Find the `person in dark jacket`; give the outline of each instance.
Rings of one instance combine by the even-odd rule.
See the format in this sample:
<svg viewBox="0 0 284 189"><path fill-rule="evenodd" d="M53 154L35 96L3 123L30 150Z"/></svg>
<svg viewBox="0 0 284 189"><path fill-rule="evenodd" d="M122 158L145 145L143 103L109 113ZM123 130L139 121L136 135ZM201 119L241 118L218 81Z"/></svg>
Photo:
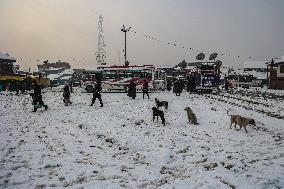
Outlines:
<svg viewBox="0 0 284 189"><path fill-rule="evenodd" d="M173 93L176 93L178 84L177 85L177 81L176 79L173 83Z"/></svg>
<svg viewBox="0 0 284 189"><path fill-rule="evenodd" d="M69 85L69 89L70 93L73 93L73 83L71 81L67 84Z"/></svg>
<svg viewBox="0 0 284 189"><path fill-rule="evenodd" d="M190 76L187 76L186 79L187 80L186 83L186 91L189 92L190 90Z"/></svg>
<svg viewBox="0 0 284 189"><path fill-rule="evenodd" d="M133 98L131 99L135 99L136 97L136 85L133 80L132 80L130 84L129 83L128 96L131 97Z"/></svg>
<svg viewBox="0 0 284 189"><path fill-rule="evenodd" d="M67 106L73 103L70 101L70 87L67 83L64 88L63 95L64 98L63 101L66 107Z"/></svg>
<svg viewBox="0 0 284 189"><path fill-rule="evenodd" d="M16 95L19 95L20 89L20 82L19 81L15 81L14 84L15 89L14 87L14 89L16 93Z"/></svg>
<svg viewBox="0 0 284 189"><path fill-rule="evenodd" d="M197 86L196 81L196 77L192 76L192 92L196 92L196 84Z"/></svg>
<svg viewBox="0 0 284 189"><path fill-rule="evenodd" d="M172 83L168 81L167 84L167 90L170 91L171 91L172 85Z"/></svg>
<svg viewBox="0 0 284 189"><path fill-rule="evenodd" d="M193 76L189 76L191 77L188 77L188 92L193 93L194 92L196 87L195 82L195 78Z"/></svg>
<svg viewBox="0 0 284 189"><path fill-rule="evenodd" d="M148 97L149 100L149 96L148 91L149 90L148 87L149 89L148 83L145 79L144 82L142 86L143 98L144 100L144 97L145 93Z"/></svg>
<svg viewBox="0 0 284 189"><path fill-rule="evenodd" d="M181 85L179 80L176 80L174 83L173 92L177 95L175 96L180 96L181 90Z"/></svg>
<svg viewBox="0 0 284 189"><path fill-rule="evenodd" d="M224 80L225 89L226 93L228 90L228 86L229 88L228 81L226 74Z"/></svg>
<svg viewBox="0 0 284 189"><path fill-rule="evenodd" d="M93 105L98 97L99 100L100 102L100 107L103 107L103 103L101 97L101 91L102 89L100 80L99 82L98 80L93 91L93 95L92 102L90 106L94 106Z"/></svg>
<svg viewBox="0 0 284 189"><path fill-rule="evenodd" d="M26 92L27 86L27 82L28 81L24 80L21 82L22 84L20 89L22 94L24 94Z"/></svg>
<svg viewBox="0 0 284 189"><path fill-rule="evenodd" d="M33 99L33 103L32 104L34 105L34 109L33 112L36 112L37 111L37 107L38 108L44 107L46 111L48 107L48 106L44 104L43 100L42 99L41 88L34 79L32 82L34 90L34 93L32 94L31 95Z"/></svg>

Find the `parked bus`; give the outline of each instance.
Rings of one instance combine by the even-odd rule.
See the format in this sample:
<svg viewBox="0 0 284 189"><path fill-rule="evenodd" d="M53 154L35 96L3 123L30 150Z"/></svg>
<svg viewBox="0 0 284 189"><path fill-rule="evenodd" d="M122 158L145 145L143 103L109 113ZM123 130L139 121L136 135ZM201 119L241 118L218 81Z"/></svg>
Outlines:
<svg viewBox="0 0 284 189"><path fill-rule="evenodd" d="M153 65L144 65L142 66L121 66L99 67L94 70L85 71L84 76L84 82L82 86L84 90L89 93L93 91L95 83L96 83L97 79L101 79L102 87L103 91L127 91L128 85L132 80L137 86L138 91L142 89L142 86L145 80L148 82L150 90L165 90L165 82L162 82L159 77L159 70L156 70Z"/></svg>
<svg viewBox="0 0 284 189"><path fill-rule="evenodd" d="M196 91L199 92L211 92L216 89L219 85L220 80L219 69L214 62L199 62L194 64L196 64L196 70L193 74L196 80Z"/></svg>

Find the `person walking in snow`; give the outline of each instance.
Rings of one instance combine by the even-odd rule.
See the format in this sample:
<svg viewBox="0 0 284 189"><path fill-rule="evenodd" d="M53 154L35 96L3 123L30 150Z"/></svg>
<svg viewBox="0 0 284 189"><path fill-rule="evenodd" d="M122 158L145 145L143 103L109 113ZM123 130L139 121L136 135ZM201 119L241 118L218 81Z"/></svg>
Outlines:
<svg viewBox="0 0 284 189"><path fill-rule="evenodd" d="M103 103L101 97L101 90L102 92L101 81L99 80L97 80L97 82L93 91L93 95L92 102L90 106L94 106L93 105L98 97L99 100L100 102L100 107L103 107Z"/></svg>
<svg viewBox="0 0 284 189"><path fill-rule="evenodd" d="M132 80L130 84L129 83L128 96L131 97L133 98L131 99L135 99L136 97L136 85L133 80Z"/></svg>
<svg viewBox="0 0 284 189"><path fill-rule="evenodd" d="M226 92L228 92L228 80L226 75L225 74L224 83L224 87Z"/></svg>
<svg viewBox="0 0 284 189"><path fill-rule="evenodd" d="M63 101L66 107L67 106L71 104L73 103L70 101L70 86L66 83L65 87L64 85L63 93L63 97L64 97Z"/></svg>
<svg viewBox="0 0 284 189"><path fill-rule="evenodd" d="M36 112L38 108L44 107L46 111L48 107L48 106L44 104L43 99L42 101L41 87L39 86L35 80L33 80L32 83L34 89L34 93L31 94L32 98L33 98L33 102L32 104L34 105L34 109L33 112Z"/></svg>
<svg viewBox="0 0 284 189"><path fill-rule="evenodd" d="M73 84L71 80L68 84L69 85L69 89L70 93L73 93Z"/></svg>
<svg viewBox="0 0 284 189"><path fill-rule="evenodd" d="M20 89L20 82L19 81L15 81L14 84L14 88L16 89L14 89L16 93L16 95L19 95Z"/></svg>
<svg viewBox="0 0 284 189"><path fill-rule="evenodd" d="M177 96L177 89L178 85L177 81L178 80L174 81L173 86L173 93L176 93Z"/></svg>
<svg viewBox="0 0 284 189"><path fill-rule="evenodd" d="M195 90L195 78L193 76L189 76L188 79L188 92L193 93Z"/></svg>
<svg viewBox="0 0 284 189"><path fill-rule="evenodd" d="M148 97L149 100L148 87L149 89L148 83L145 79L144 82L142 86L143 98L144 100L144 97L145 93Z"/></svg>
<svg viewBox="0 0 284 189"><path fill-rule="evenodd" d="M172 85L173 84L169 81L167 81L167 90L170 91L171 91Z"/></svg>
<svg viewBox="0 0 284 189"><path fill-rule="evenodd" d="M173 92L177 95L175 96L180 96L181 90L182 92L181 84L179 80L176 80L174 83Z"/></svg>

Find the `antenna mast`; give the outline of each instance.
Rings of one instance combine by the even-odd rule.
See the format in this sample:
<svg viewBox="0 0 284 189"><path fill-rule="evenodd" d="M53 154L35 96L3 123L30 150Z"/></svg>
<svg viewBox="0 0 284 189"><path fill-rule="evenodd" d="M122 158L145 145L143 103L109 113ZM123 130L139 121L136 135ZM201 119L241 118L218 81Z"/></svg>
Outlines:
<svg viewBox="0 0 284 189"><path fill-rule="evenodd" d="M106 61L106 53L105 49L106 45L104 41L103 30L103 16L101 15L99 16L98 27L98 41L97 52L95 53L96 55L96 59L98 66L105 66L107 64Z"/></svg>

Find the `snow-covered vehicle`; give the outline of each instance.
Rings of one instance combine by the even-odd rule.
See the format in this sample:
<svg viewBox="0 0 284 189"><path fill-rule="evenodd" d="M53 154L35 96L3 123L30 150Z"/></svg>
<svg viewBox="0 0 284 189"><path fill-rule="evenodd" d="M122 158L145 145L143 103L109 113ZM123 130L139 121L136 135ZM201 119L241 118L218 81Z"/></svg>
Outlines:
<svg viewBox="0 0 284 189"><path fill-rule="evenodd" d="M250 88L253 84L253 76L249 74L229 74L227 78L229 85L229 87L234 88L242 87L243 88Z"/></svg>
<svg viewBox="0 0 284 189"><path fill-rule="evenodd" d="M164 80L153 80L153 88L156 90L162 90L162 91L166 89L166 85Z"/></svg>
<svg viewBox="0 0 284 189"><path fill-rule="evenodd" d="M142 86L145 80L147 81L149 86L149 90L165 90L165 84L164 80L157 80L157 73L161 70L156 70L153 65L144 65L142 66L120 66L100 67L94 70L89 70L85 72L85 81L82 86L82 89L89 93L92 92L96 83L97 79L100 79L102 84L102 90L105 92L123 92L127 91L128 86L132 80L137 85L136 87L138 91L142 90Z"/></svg>

